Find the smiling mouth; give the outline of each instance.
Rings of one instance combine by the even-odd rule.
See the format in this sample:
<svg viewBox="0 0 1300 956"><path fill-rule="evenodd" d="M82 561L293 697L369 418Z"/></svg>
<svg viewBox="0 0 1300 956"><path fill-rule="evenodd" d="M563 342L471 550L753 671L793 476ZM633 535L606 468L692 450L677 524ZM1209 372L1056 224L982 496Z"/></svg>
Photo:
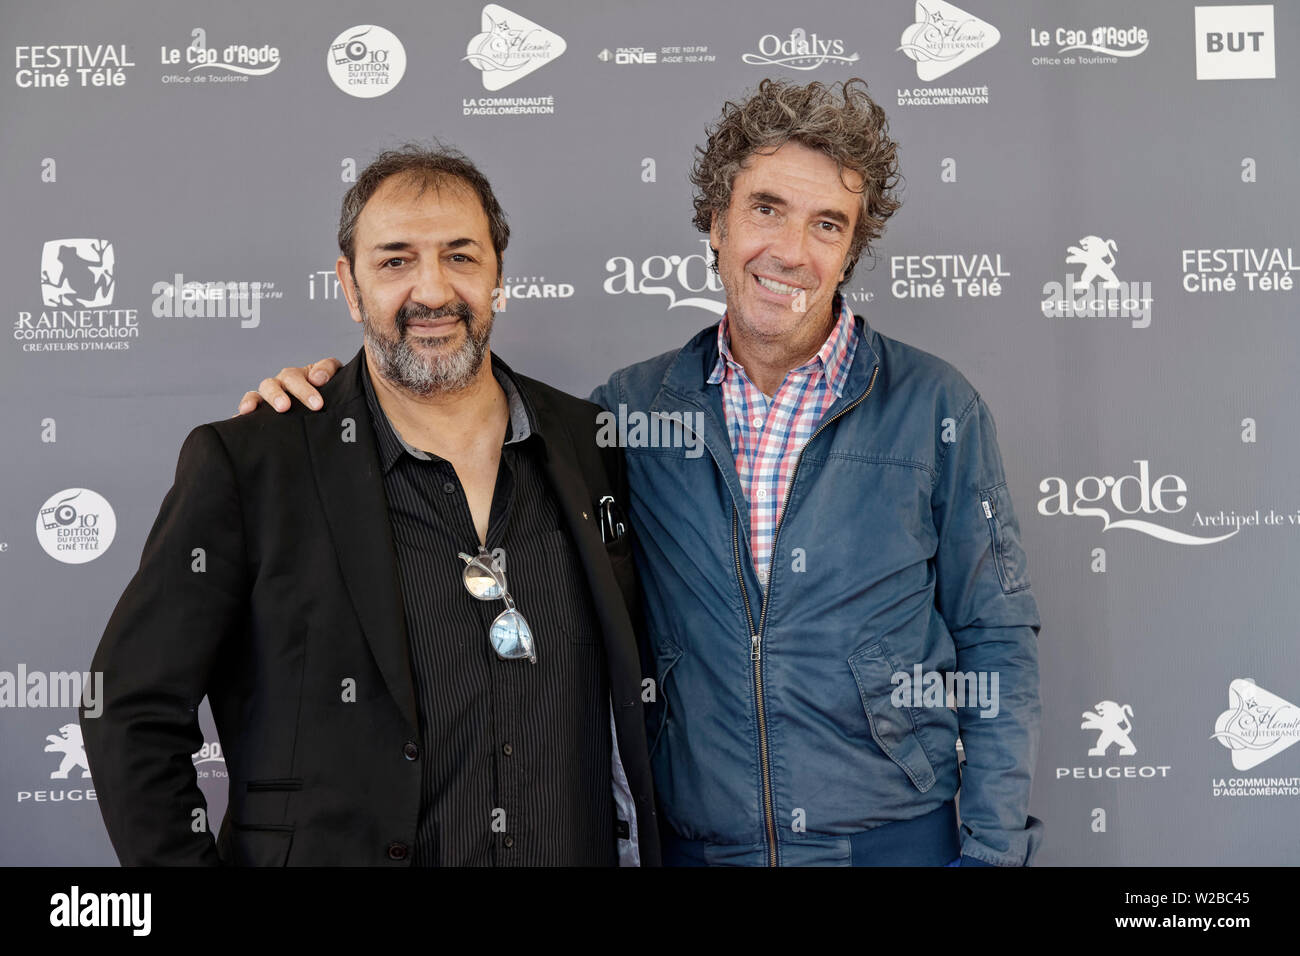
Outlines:
<svg viewBox="0 0 1300 956"><path fill-rule="evenodd" d="M783 283L762 276L754 275L755 280L765 289L776 294L786 296L792 296L803 291L802 287L794 286Z"/></svg>
<svg viewBox="0 0 1300 956"><path fill-rule="evenodd" d="M450 316L432 320L425 319L409 321L404 328L408 334L416 334L422 338L436 337L443 338L447 337L456 327L462 323L462 319L457 316Z"/></svg>

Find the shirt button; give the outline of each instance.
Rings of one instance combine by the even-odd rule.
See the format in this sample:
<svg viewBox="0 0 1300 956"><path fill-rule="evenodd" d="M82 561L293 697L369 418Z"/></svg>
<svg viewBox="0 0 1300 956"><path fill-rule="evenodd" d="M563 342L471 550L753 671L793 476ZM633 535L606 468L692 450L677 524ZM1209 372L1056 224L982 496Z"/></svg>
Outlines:
<svg viewBox="0 0 1300 956"><path fill-rule="evenodd" d="M508 756L512 755L513 751L511 744L505 743L502 747L502 751L504 755Z"/></svg>
<svg viewBox="0 0 1300 956"><path fill-rule="evenodd" d="M442 486L443 491L448 494L454 493L456 489L456 484L448 479Z"/></svg>
<svg viewBox="0 0 1300 956"><path fill-rule="evenodd" d="M389 843L387 850L388 857L393 860L403 860L407 858L408 854L408 848L405 844L398 842Z"/></svg>
<svg viewBox="0 0 1300 956"><path fill-rule="evenodd" d="M763 425L763 418L757 416L752 419L752 426L756 429L761 429Z"/></svg>
<svg viewBox="0 0 1300 956"><path fill-rule="evenodd" d="M514 841L512 836L507 835L504 839L503 842L506 848L510 848L514 846Z"/></svg>
<svg viewBox="0 0 1300 956"><path fill-rule="evenodd" d="M409 741L405 743L403 750L403 754L406 759L410 761L413 761L417 759L419 755L419 747L413 742Z"/></svg>
<svg viewBox="0 0 1300 956"><path fill-rule="evenodd" d="M767 495L766 489L762 488L758 488L756 491L756 495L757 499L761 501L766 499Z"/></svg>

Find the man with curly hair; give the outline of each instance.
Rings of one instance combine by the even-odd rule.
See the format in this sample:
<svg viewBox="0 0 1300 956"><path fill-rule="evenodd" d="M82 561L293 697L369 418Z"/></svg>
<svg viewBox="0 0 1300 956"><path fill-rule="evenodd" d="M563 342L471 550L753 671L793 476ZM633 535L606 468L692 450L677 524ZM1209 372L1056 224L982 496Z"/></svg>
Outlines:
<svg viewBox="0 0 1300 956"><path fill-rule="evenodd" d="M726 296L726 314L679 349L615 372L591 399L621 416L641 412L671 430L699 427L708 455L670 452L697 441L626 442L636 562L644 593L645 638L658 694L648 729L667 863L686 865L1028 865L1040 844L1043 824L1027 812L1040 723L1037 658L1038 618L990 411L968 380L943 360L881 334L849 310L840 291L897 208L898 154L883 111L858 79L832 85L765 80L747 100L726 103L693 167L695 227L708 234ZM315 394L300 369L281 383L304 401ZM273 382L263 396L288 403Z"/></svg>

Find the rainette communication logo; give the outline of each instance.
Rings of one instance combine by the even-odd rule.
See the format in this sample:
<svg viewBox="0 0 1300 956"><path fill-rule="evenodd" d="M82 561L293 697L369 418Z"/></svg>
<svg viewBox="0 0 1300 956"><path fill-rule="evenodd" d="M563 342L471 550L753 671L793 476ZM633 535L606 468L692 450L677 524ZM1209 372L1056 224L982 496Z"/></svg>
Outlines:
<svg viewBox="0 0 1300 956"><path fill-rule="evenodd" d="M518 14L496 4L488 4L483 7L481 15L481 30L470 39L463 60L480 71L484 89L495 92L537 71L560 56L566 51L566 42L561 36Z"/></svg>
<svg viewBox="0 0 1300 956"><path fill-rule="evenodd" d="M1195 12L1196 74L1198 80L1256 79L1274 79L1276 75L1273 5L1233 5L1229 6L1196 6Z"/></svg>
<svg viewBox="0 0 1300 956"><path fill-rule="evenodd" d="M197 27L191 31L191 42L185 48L161 46L160 58L162 65L170 67L185 66L185 73L170 72L162 76L161 83L186 85L241 84L249 82L250 77L264 76L275 71L281 63L279 47L264 44L260 46L234 43L218 47L209 47L205 28Z"/></svg>
<svg viewBox="0 0 1300 956"><path fill-rule="evenodd" d="M1079 273L1067 272L1062 282L1050 281L1043 285L1042 315L1051 318L1129 318L1133 328L1147 328L1151 322L1153 301L1150 282L1122 282L1116 274L1118 244L1116 240L1088 234L1067 248L1066 266L1081 266Z"/></svg>
<svg viewBox="0 0 1300 956"><path fill-rule="evenodd" d="M47 241L43 245L40 264L41 311L20 311L14 325L13 340L22 343L23 352L73 351L129 348L129 339L139 336L138 310L131 308L112 308L116 291L116 254L112 241L98 238L70 238Z"/></svg>
<svg viewBox="0 0 1300 956"><path fill-rule="evenodd" d="M36 533L40 544L49 555L64 563L79 564L90 562L105 553L114 539L116 527L115 513L107 500L94 491L82 488L69 488L51 496L40 508L36 523Z"/></svg>
<svg viewBox="0 0 1300 956"><path fill-rule="evenodd" d="M406 56L403 44L397 36L385 28L374 25L359 25L344 31L337 36L327 51L327 67L330 77L339 89L353 97L370 98L382 96L396 87L404 75L406 64Z"/></svg>
<svg viewBox="0 0 1300 956"><path fill-rule="evenodd" d="M714 257L708 239L700 239L704 247L703 252L686 255L650 255L638 263L628 256L616 256L607 260L605 267L609 275L602 286L608 295L657 295L667 299L667 309L693 307L721 316L725 311L725 301L712 297L724 292L721 280L713 270Z"/></svg>
<svg viewBox="0 0 1300 956"><path fill-rule="evenodd" d="M929 83L961 67L996 45L1000 39L1000 32L991 24L950 3L939 0L918 0L915 6L915 21L903 31L898 50L916 63L916 73L919 80ZM909 89L899 89L898 105L963 105L988 104L988 86Z"/></svg>
<svg viewBox="0 0 1300 956"><path fill-rule="evenodd" d="M844 40L820 38L815 32L809 36L803 28L794 28L786 39L774 34L764 34L757 43L757 52L744 53L741 60L748 65L776 66L803 71L813 70L828 63L835 64L853 64L859 60L859 54L855 52L846 55Z"/></svg>
<svg viewBox="0 0 1300 956"><path fill-rule="evenodd" d="M89 238L46 241L42 252L41 265L42 295L43 305L64 307L76 305L91 308L112 304L114 294L116 257L112 243L106 240Z"/></svg>

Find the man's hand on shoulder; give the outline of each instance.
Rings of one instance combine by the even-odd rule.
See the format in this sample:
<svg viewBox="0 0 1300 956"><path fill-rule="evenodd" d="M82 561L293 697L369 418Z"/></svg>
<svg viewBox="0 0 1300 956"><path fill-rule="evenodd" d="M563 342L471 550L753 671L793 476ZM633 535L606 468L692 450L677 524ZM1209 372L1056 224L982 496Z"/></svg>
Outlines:
<svg viewBox="0 0 1300 956"><path fill-rule="evenodd" d="M257 391L248 391L241 400L235 417L252 412L264 400L279 412L286 412L291 406L291 396L315 411L323 408L323 401L315 386L321 386L328 382L343 365L336 358L326 358L304 367L285 367L276 377L263 379Z"/></svg>

